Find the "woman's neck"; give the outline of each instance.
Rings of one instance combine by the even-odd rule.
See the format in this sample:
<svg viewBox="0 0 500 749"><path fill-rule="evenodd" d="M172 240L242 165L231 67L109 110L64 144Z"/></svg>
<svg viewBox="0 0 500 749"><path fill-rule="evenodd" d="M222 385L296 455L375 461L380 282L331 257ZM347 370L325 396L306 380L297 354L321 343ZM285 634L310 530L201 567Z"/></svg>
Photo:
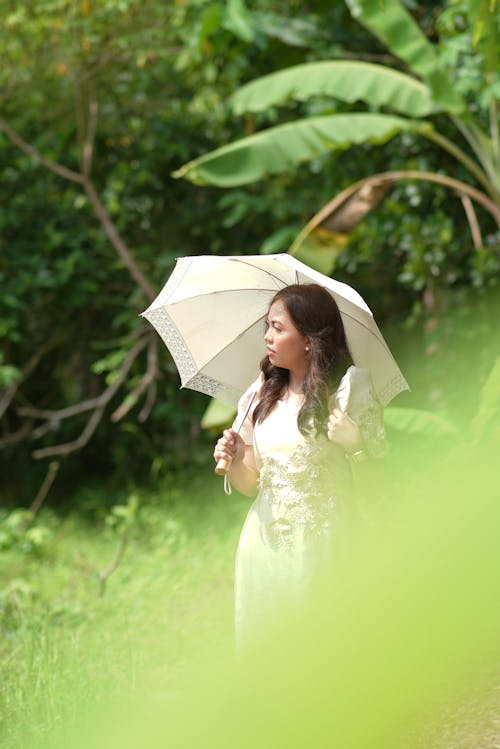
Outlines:
<svg viewBox="0 0 500 749"><path fill-rule="evenodd" d="M305 373L296 373L290 371L289 374L288 387L288 391L293 394L298 395L303 393L303 384L305 377Z"/></svg>

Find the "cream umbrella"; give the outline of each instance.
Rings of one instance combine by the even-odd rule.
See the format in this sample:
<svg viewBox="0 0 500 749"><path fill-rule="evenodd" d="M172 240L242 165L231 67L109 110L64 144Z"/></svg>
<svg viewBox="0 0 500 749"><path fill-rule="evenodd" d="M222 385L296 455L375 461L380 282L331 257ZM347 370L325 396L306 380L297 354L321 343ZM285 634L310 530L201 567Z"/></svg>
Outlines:
<svg viewBox="0 0 500 749"><path fill-rule="evenodd" d="M179 258L173 272L157 297L142 314L156 329L166 344L179 370L181 386L202 392L233 404L258 374L260 361L265 354L264 323L271 299L279 289L292 284L317 283L327 289L337 302L343 321L352 358L355 365L369 370L377 396L384 406L400 392L409 388L382 335L366 302L352 287L321 274L288 254L271 255L227 256L204 255Z"/></svg>

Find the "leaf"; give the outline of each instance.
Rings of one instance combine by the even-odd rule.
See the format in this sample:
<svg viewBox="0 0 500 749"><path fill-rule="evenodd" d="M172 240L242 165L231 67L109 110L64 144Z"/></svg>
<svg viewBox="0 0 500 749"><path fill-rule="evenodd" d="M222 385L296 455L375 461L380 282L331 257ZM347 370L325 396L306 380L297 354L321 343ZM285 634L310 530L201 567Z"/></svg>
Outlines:
<svg viewBox="0 0 500 749"><path fill-rule="evenodd" d="M435 46L429 42L411 15L398 0L384 0L381 4L380 0L345 0L353 17L387 45L390 51L405 61L411 70L423 78L429 86L436 104L454 113L462 113L465 108L465 103L461 97L456 94Z"/></svg>
<svg viewBox="0 0 500 749"><path fill-rule="evenodd" d="M236 411L234 407L224 402L217 399L212 399L201 420L201 427L206 430L217 430L231 424L234 418Z"/></svg>
<svg viewBox="0 0 500 749"><path fill-rule="evenodd" d="M314 44L318 34L318 29L315 23L305 18L296 17L294 18L287 17L271 12L257 14L256 23L259 32L268 36L278 39L284 44L291 46L304 47L312 46Z"/></svg>
<svg viewBox="0 0 500 749"><path fill-rule="evenodd" d="M213 3L208 6L202 14L198 34L198 43L201 48L208 38L220 27L222 15L220 5L217 3Z"/></svg>
<svg viewBox="0 0 500 749"><path fill-rule="evenodd" d="M18 368L12 365L0 365L0 387L8 387L18 379L21 377L22 373Z"/></svg>
<svg viewBox="0 0 500 749"><path fill-rule="evenodd" d="M323 61L294 66L260 78L247 84L237 91L232 98L232 105L236 114L262 111L290 99L303 101L313 96L331 96L350 103L360 100L374 106L386 106L408 116L417 117L426 116L435 110L430 92L427 86L414 78L398 71L378 64L354 61Z"/></svg>
<svg viewBox="0 0 500 749"><path fill-rule="evenodd" d="M296 233L296 227L287 225L278 229L269 236L266 239L262 244L259 250L261 254L273 254L285 252L287 247L293 239Z"/></svg>
<svg viewBox="0 0 500 749"><path fill-rule="evenodd" d="M251 183L268 175L286 172L301 162L315 158L331 151L349 148L353 144L385 142L401 131L424 131L428 126L420 122L384 114L360 113L347 113L304 119L271 128L226 145L187 163L173 173L174 177L187 179L197 184L210 184L222 187L229 187Z"/></svg>
<svg viewBox="0 0 500 749"><path fill-rule="evenodd" d="M122 349L118 349L110 352L93 363L91 369L94 374L100 374L104 372L115 372L122 364L128 351Z"/></svg>
<svg viewBox="0 0 500 749"><path fill-rule="evenodd" d="M338 256L344 248L335 245L327 247L320 247L307 240L298 249L294 251L293 255L299 260L325 275L329 276L333 270Z"/></svg>
<svg viewBox="0 0 500 749"><path fill-rule="evenodd" d="M25 538L29 545L33 547L37 550L41 550L43 546L45 546L52 537L52 533L50 529L44 526L37 526L27 530Z"/></svg>
<svg viewBox="0 0 500 749"><path fill-rule="evenodd" d="M384 419L386 426L395 430L404 432L408 434L425 436L426 440L430 436L437 437L442 437L459 436L459 431L452 423L443 416L439 414L421 409L390 407L384 411Z"/></svg>
<svg viewBox="0 0 500 749"><path fill-rule="evenodd" d="M244 42L251 43L254 39L255 33L253 28L251 15L242 0L229 0L226 9L226 15L223 24L224 28L230 31Z"/></svg>
<svg viewBox="0 0 500 749"><path fill-rule="evenodd" d="M496 0L469 0L467 9L469 24L473 31L472 45L482 55L484 68L493 80L497 76L499 67L498 20L498 15L495 11Z"/></svg>
<svg viewBox="0 0 500 749"><path fill-rule="evenodd" d="M472 422L472 434L475 442L486 436L489 427L497 425L499 421L500 411L500 357L498 357L485 383L481 389L479 406L475 416Z"/></svg>

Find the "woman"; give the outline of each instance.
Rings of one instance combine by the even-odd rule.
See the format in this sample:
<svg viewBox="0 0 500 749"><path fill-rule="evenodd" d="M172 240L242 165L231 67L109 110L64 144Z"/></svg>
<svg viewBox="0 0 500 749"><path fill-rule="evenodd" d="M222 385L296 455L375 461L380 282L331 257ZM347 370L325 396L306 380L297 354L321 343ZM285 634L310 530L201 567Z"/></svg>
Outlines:
<svg viewBox="0 0 500 749"><path fill-rule="evenodd" d="M371 385L367 371L353 367L339 310L332 296L318 284L286 286L273 297L268 313L265 336L267 356L261 361L261 374L240 399L238 414L242 417L254 393L252 405L238 434L234 429L226 429L214 448L214 459L230 461L229 475L234 487L247 496L258 495L249 512L242 531L237 553L235 594L236 632L239 641L265 622L272 613L279 610L283 597L295 597L305 590L317 568L330 558L335 530L344 521L351 476L351 464L383 452L384 438L382 410ZM363 382L361 396L357 395L356 402L361 405L354 419L339 408L335 398L346 384L355 380Z"/></svg>

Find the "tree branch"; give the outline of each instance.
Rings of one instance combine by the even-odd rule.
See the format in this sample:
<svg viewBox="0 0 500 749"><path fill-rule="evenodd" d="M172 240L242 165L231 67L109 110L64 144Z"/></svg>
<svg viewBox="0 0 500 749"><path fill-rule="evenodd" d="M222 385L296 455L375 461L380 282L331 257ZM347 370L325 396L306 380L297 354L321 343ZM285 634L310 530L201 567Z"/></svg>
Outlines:
<svg viewBox="0 0 500 749"><path fill-rule="evenodd" d="M147 396L143 407L139 413L138 420L142 423L147 419L152 409L156 399L157 386L156 384L156 380L150 383L150 385L148 389Z"/></svg>
<svg viewBox="0 0 500 749"><path fill-rule="evenodd" d="M28 143L17 133L13 130L4 118L0 116L0 128L14 144L18 146L22 151L39 163L45 166L52 171L68 180L81 184L83 183L83 176L80 174L63 166L44 156L35 148Z"/></svg>
<svg viewBox="0 0 500 749"><path fill-rule="evenodd" d="M89 176L90 164L92 153L92 144L95 133L97 110L97 103L90 103L90 121L83 146L82 161L84 173L80 174L69 169L45 157L13 130L4 118L0 116L0 128L14 144L36 161L61 176L78 184L82 184L94 210L108 238L135 280L151 302L157 295L139 268L126 245L122 239L115 225L100 198ZM77 107L77 121L80 133L82 125L78 118L78 105Z"/></svg>
<svg viewBox="0 0 500 749"><path fill-rule="evenodd" d="M114 60L114 59L118 59L122 50L116 49L105 55L92 67L89 67L85 74L76 80L76 83L80 85L85 83L90 80L103 68L110 62Z"/></svg>
<svg viewBox="0 0 500 749"><path fill-rule="evenodd" d="M96 99L91 99L89 106L89 118L87 131L83 145L82 154L82 163L83 173L86 179L90 177L94 144L97 125L98 103Z"/></svg>
<svg viewBox="0 0 500 749"><path fill-rule="evenodd" d="M81 413L94 409L100 405L101 396L96 397L62 409L56 410L39 409L32 407L22 407L17 410L19 415L39 419L48 419L53 425L57 425L62 420Z"/></svg>
<svg viewBox="0 0 500 749"><path fill-rule="evenodd" d="M146 372L136 387L128 394L123 402L114 412L111 416L111 420L114 422L121 420L133 407L136 403L138 399L142 394L154 381L158 375L158 344L157 337L155 336L150 338L148 349L148 363Z"/></svg>
<svg viewBox="0 0 500 749"><path fill-rule="evenodd" d="M5 393L0 401L0 418L2 417L12 401L21 383L29 377L36 367L43 356L58 343L58 339L54 338L54 339L40 346L30 358L23 368L19 377L7 388Z"/></svg>
<svg viewBox="0 0 500 749"><path fill-rule="evenodd" d="M55 428L55 423L50 420L32 430L31 439L36 440L42 437L48 432Z"/></svg>
<svg viewBox="0 0 500 749"><path fill-rule="evenodd" d="M89 440L102 418L105 408L122 384L138 354L147 346L147 340L143 339L138 342L128 354L113 383L96 399L91 399L94 403L94 410L80 436L74 441L36 450L32 453L35 459L40 459L56 455L66 455L82 448ZM91 401L87 401L60 411L67 412L73 408L71 415L88 409L88 405ZM41 412L49 415L44 417L56 421L55 415L59 412Z"/></svg>
<svg viewBox="0 0 500 749"><path fill-rule="evenodd" d="M74 80L74 96L75 116L77 128L77 138L80 149L83 149L83 145L85 140L85 121L83 101L83 96L79 80Z"/></svg>
<svg viewBox="0 0 500 749"><path fill-rule="evenodd" d="M119 234L116 227L99 197L92 182L89 178L85 177L83 181L84 187L95 212L99 219L108 238L135 280L142 289L151 302L157 295L142 273Z"/></svg>
<svg viewBox="0 0 500 749"><path fill-rule="evenodd" d="M6 433L0 441L0 450L10 445L16 444L22 441L27 437L31 430L33 426L33 421L29 421L24 423L22 427L15 432L10 433Z"/></svg>
<svg viewBox="0 0 500 749"><path fill-rule="evenodd" d="M38 459L59 455L67 455L82 448L87 443L97 427L103 416L104 407L100 407L93 411L93 412L84 429L78 438L72 442L69 442L54 446L35 450L32 454L33 458Z"/></svg>
<svg viewBox="0 0 500 749"><path fill-rule="evenodd" d="M115 556L110 565L103 570L99 572L99 594L101 597L104 595L107 581L111 574L116 570L120 563L123 556L129 540L129 530L125 530L121 537L119 547Z"/></svg>
<svg viewBox="0 0 500 749"><path fill-rule="evenodd" d="M43 482L29 509L33 514L37 513L44 501L56 477L60 467L60 463L57 461L51 461L49 465L47 473Z"/></svg>

